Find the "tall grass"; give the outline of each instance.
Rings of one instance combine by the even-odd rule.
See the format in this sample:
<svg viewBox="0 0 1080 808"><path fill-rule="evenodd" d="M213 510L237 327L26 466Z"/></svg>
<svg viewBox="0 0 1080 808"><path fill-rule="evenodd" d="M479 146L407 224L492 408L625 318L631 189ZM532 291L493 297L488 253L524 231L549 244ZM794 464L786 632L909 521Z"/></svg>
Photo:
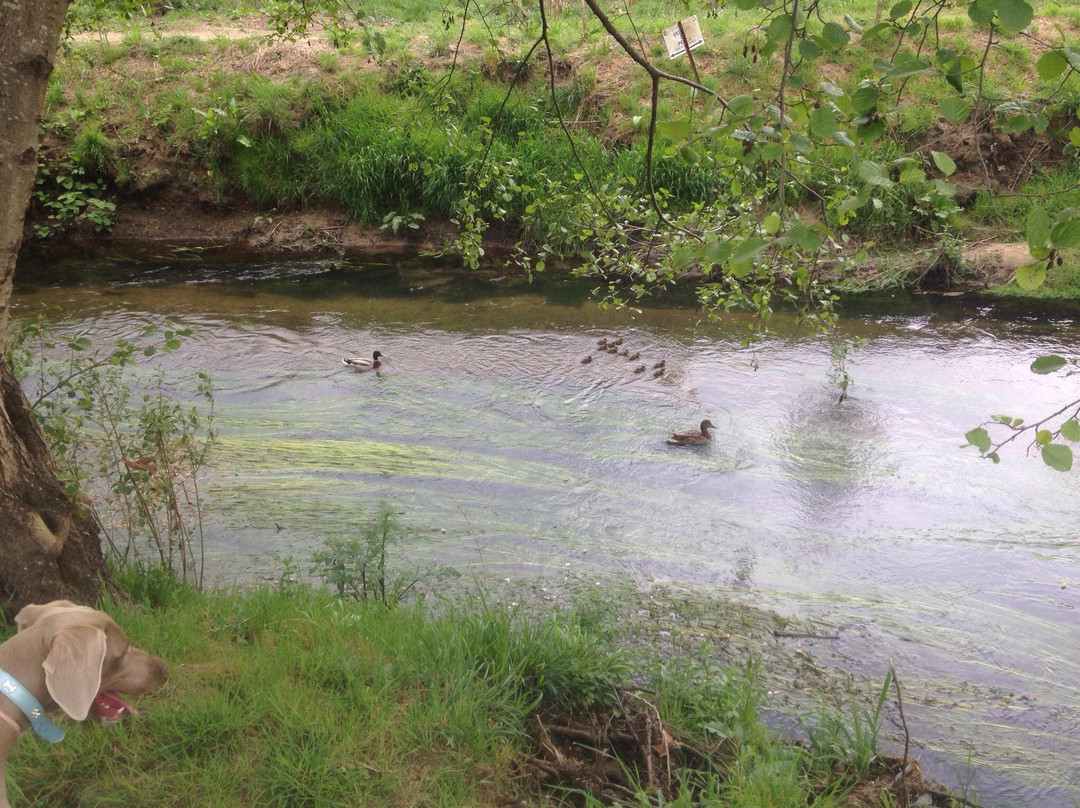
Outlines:
<svg viewBox="0 0 1080 808"><path fill-rule="evenodd" d="M760 722L757 705L761 694L754 666L738 671L682 656L654 666L615 645L619 635L593 601L531 618L486 598L386 609L370 602L347 601L284 577L276 587L201 592L151 570L129 567L119 575L136 602L108 600L102 605L122 625L133 642L170 662L169 678L160 689L139 699L140 714L112 727L71 726L66 743L51 747L25 738L7 764L13 803L41 806L267 806L321 808L344 806L486 806L545 803L521 777L521 762L533 754L532 721L619 711L617 688L630 682L653 689L658 714L684 738L719 750L714 767L685 772L683 788L671 806L834 806L844 792L833 773L842 757L841 744L820 742L821 754L776 739ZM876 728L827 722L819 738L876 737ZM629 804L651 804L642 785ZM587 795L577 795L578 804L596 805Z"/></svg>
<svg viewBox="0 0 1080 808"><path fill-rule="evenodd" d="M585 634L547 621L527 623L500 606L449 607L440 615L416 607L389 611L346 602L303 586L199 594L187 589L163 597L158 581L142 588L158 590L156 611L107 603L134 642L171 662L167 684L141 700L141 715L113 728L85 726L72 730L65 744L51 748L27 740L18 746L8 768L15 803L40 805L217 806L493 805L486 792L515 793L514 760L523 754L529 716L542 705L555 710L612 693L612 683L625 675L620 656L601 653Z"/></svg>

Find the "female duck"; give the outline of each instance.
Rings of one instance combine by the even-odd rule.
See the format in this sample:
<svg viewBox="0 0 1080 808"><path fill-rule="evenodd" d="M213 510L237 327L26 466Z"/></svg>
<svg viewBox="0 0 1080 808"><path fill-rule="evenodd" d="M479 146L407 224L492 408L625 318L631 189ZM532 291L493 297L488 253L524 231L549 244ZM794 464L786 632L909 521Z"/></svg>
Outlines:
<svg viewBox="0 0 1080 808"><path fill-rule="evenodd" d="M709 419L701 421L700 430L690 430L672 433L668 439L668 443L674 445L682 445L695 446L707 443L711 437L709 429L715 429L716 427Z"/></svg>
<svg viewBox="0 0 1080 808"><path fill-rule="evenodd" d="M365 371L376 370L380 368L382 364L381 357L383 356L379 350L374 350L371 359L357 357L347 358L342 358L342 363L358 371Z"/></svg>

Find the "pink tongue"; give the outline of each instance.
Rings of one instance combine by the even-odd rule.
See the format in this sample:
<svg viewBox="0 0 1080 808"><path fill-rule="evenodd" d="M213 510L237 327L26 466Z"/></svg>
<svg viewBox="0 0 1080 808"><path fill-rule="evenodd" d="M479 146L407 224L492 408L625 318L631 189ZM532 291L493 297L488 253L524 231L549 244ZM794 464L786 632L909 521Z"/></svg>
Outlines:
<svg viewBox="0 0 1080 808"><path fill-rule="evenodd" d="M137 715L137 711L123 700L118 694L108 691L103 691L96 696L93 706L103 724L109 724L121 720L125 714Z"/></svg>

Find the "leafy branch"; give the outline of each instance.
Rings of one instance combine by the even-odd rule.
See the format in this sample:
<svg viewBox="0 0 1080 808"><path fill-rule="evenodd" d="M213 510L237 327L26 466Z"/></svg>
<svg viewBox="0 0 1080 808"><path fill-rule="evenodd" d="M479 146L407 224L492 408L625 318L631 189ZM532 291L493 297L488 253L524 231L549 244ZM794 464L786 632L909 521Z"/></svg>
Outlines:
<svg viewBox="0 0 1080 808"><path fill-rule="evenodd" d="M965 433L966 440L980 451L981 456L991 460L995 464L1000 462L1000 449L1024 436L1032 437L1026 452L1038 449L1045 464L1058 471L1067 472L1073 467L1073 452L1071 447L1058 441L1080 442L1080 398L1066 404L1055 411L1033 423L1026 423L1024 419L1007 415L993 415L989 421ZM1077 365L1077 359L1069 360L1058 355L1045 355L1035 359L1030 368L1032 372L1041 375L1053 373L1069 365ZM986 426L1008 430L1007 437L995 442ZM1070 370L1068 376L1078 371Z"/></svg>

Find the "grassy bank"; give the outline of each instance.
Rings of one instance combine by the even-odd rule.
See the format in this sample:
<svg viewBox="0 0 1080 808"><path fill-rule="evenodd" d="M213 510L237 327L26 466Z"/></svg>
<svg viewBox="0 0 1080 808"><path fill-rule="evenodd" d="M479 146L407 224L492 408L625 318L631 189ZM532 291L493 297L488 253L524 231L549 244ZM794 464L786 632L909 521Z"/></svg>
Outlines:
<svg viewBox="0 0 1080 808"><path fill-rule="evenodd" d="M265 17L207 2L180 4L180 11L159 17L95 18L87 2L73 5L72 29L93 29L72 40L50 84L44 128L49 144L35 210L35 232L46 237L73 227L106 229L127 208L163 203L183 216L185 206L253 206L252 221L300 209L341 211L357 224L403 231L470 216L461 203L513 232L529 250L546 247L568 258L589 252L586 176L630 222L638 215L630 201L645 181L645 130L650 82L594 24L584 36L576 14L565 12L551 24L557 86L553 96L543 58L522 65L538 23L515 7L493 7L448 28L435 5L389 3L357 31L317 30L298 43L264 41ZM894 250L921 256L901 278L981 282L980 268L964 258L964 245L986 239L1021 242L1031 204L1039 199L1051 216L1080 202L1075 160L1062 151L1060 135L1080 105L1080 76L1044 80L1035 65L1054 31L1080 49L1080 21L1074 9L1044 1L1028 33L1002 38L999 55L980 78L983 121L995 121L1009 103L1043 109L1052 125L1045 131L1003 132L944 121L937 103L950 90L943 76L921 76L901 104L882 117L883 128L848 148L832 147L788 167L788 202L802 209L805 220L825 222L886 258ZM775 176L731 160L730 142L688 160L675 126L662 128L654 179L672 213L703 204L737 207L770 191ZM756 58L758 15L729 6L701 19L706 45L694 52L702 81L731 99L776 81L777 61ZM853 26L851 43L804 67L807 82L832 84L850 95L894 46L889 36L861 35ZM640 2L632 13L649 55L671 71L691 75L686 60L667 62L656 33L671 22L672 10L661 3ZM861 187L855 159L912 169L900 183L881 178L874 204L838 213L837 201ZM982 46L968 17L955 10L941 17L935 46L975 57ZM688 91L663 99L660 121L692 121L699 104ZM932 149L951 155L955 196L935 198ZM861 1L844 7L856 27L873 22L875 3ZM1065 250L1062 261L1074 267L1077 252Z"/></svg>
<svg viewBox="0 0 1080 808"><path fill-rule="evenodd" d="M581 604L534 617L479 599L467 604L387 608L337 599L326 592L287 582L271 588L201 593L168 585L159 577L127 576L127 585L142 595L142 605L105 604L135 642L170 662L169 681L158 691L139 699L140 714L114 727L80 726L56 747L26 737L7 766L15 804L46 806L448 806L650 804L717 806L890 806L903 804L890 783L896 762L876 756L876 717L860 712L820 725L806 745L790 745L766 730L757 711L764 692L753 671L694 664L690 658L665 659L617 646L593 609ZM926 784L911 773L906 781L916 795Z"/></svg>

